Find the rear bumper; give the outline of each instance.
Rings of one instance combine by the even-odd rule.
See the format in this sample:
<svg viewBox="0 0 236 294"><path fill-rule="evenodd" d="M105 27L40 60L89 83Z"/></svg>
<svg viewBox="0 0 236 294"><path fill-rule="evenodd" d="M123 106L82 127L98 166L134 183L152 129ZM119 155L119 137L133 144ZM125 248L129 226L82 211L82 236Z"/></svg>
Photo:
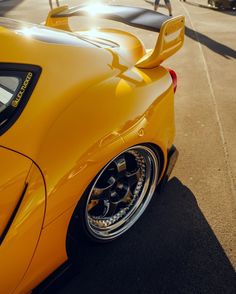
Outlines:
<svg viewBox="0 0 236 294"><path fill-rule="evenodd" d="M179 153L175 146L173 144L170 150L169 148L168 155L168 159L166 171L166 176L169 178L177 161Z"/></svg>
<svg viewBox="0 0 236 294"><path fill-rule="evenodd" d="M159 190L162 190L167 182L170 176L177 161L179 153L175 146L173 144L172 147L168 150L167 163L166 169L162 179L159 185Z"/></svg>

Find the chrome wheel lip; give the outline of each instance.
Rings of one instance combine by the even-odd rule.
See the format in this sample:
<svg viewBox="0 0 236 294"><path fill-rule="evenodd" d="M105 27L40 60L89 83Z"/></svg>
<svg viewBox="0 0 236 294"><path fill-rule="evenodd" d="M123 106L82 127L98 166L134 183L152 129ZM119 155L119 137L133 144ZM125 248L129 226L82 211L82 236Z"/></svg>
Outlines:
<svg viewBox="0 0 236 294"><path fill-rule="evenodd" d="M151 148L145 145L137 145L127 149L120 153L114 158L101 170L91 188L88 196L85 208L85 223L89 233L97 240L102 240L106 241L114 239L120 236L132 226L138 220L145 210L149 203L152 197L155 190L158 179L159 174L160 162L158 154ZM135 209L133 209L116 223L116 222L110 226L105 228L101 227L96 227L91 224L89 220L89 214L87 210L88 205L92 194L98 181L103 173L110 164L123 154L124 154L133 150L145 154L145 158L148 162L149 166L149 170L145 172L145 177L148 177L148 180L146 180L141 193L135 205Z"/></svg>

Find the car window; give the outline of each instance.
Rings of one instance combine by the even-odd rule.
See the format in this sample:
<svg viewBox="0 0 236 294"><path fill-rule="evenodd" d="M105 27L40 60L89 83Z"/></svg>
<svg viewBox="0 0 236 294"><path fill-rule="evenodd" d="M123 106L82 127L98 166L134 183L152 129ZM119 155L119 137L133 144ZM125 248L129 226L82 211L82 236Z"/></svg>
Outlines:
<svg viewBox="0 0 236 294"><path fill-rule="evenodd" d="M0 76L0 111L4 109L6 109L5 108L11 100L16 91L20 84L21 80L21 79L17 77L7 76Z"/></svg>

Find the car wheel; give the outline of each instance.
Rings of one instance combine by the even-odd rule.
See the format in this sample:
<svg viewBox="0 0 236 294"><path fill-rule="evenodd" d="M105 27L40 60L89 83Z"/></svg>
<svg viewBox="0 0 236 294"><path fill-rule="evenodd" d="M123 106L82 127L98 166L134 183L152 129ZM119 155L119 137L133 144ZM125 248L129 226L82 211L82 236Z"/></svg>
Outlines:
<svg viewBox="0 0 236 294"><path fill-rule="evenodd" d="M83 196L76 209L69 228L69 236L74 238L78 241L92 240L98 242L105 242L113 240L120 236L133 226L135 222L139 219L149 203L152 197L156 187L160 173L160 158L157 152L153 150L150 146L143 145L140 145L129 148L114 158L102 169L88 188Z"/></svg>

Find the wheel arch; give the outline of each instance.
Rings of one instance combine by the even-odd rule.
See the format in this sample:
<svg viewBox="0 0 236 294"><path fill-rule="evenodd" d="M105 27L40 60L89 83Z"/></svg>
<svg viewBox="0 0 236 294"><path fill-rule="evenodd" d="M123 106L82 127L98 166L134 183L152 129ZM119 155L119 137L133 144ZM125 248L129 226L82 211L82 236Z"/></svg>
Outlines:
<svg viewBox="0 0 236 294"><path fill-rule="evenodd" d="M88 193L89 193L90 189L96 180L101 171L117 156L112 156L103 167L99 170L97 172L86 188L76 204L72 215L71 216L70 221L68 227L66 238L66 248L67 256L70 258L76 259L81 258L80 254L75 253L75 244L74 240L78 241L77 240L77 236L74 235L77 231L76 227L78 224L76 223L77 213L78 209L80 205L83 205L83 201ZM165 154L163 150L160 146L155 143L147 142L143 142L141 143L128 146L124 146L123 150L122 150L117 154L122 154L126 150L133 147L142 145L148 147L153 150L155 154L156 154L160 165L158 179L158 184L155 186L157 187L159 183L160 182L165 170ZM82 240L82 238L81 237L82 242L78 242L80 247L79 251L83 251L88 249L86 248L90 247L90 245L86 240ZM83 224L79 224L82 225L83 227Z"/></svg>

